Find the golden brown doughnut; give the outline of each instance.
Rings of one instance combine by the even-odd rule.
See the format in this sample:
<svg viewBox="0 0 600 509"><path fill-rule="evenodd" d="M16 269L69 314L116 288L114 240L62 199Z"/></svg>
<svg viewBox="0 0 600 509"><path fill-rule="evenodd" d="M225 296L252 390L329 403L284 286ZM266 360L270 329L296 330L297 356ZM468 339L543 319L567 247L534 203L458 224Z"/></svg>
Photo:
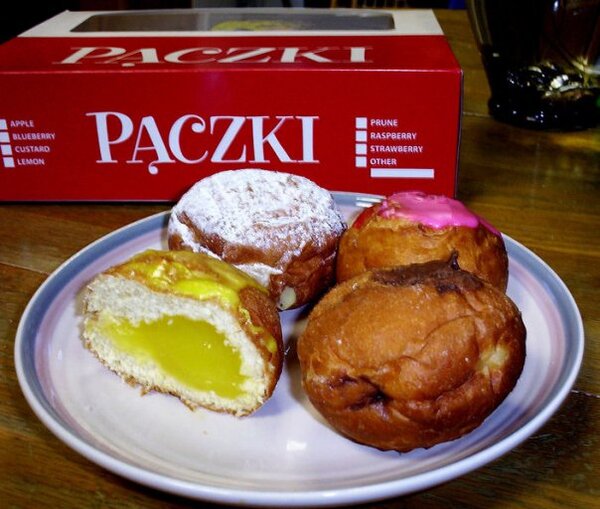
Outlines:
<svg viewBox="0 0 600 509"><path fill-rule="evenodd" d="M84 293L83 344L104 364L132 385L140 385L144 393L153 390L174 395L192 409L198 406L242 416L255 411L271 396L281 373L283 360L283 344L279 314L264 288L247 275L222 261L204 254L181 251L163 251L147 250L97 275L87 286Z"/></svg>
<svg viewBox="0 0 600 509"><path fill-rule="evenodd" d="M335 275L335 260L339 239L345 227L330 193L304 177L273 171L254 169L243 169L217 173L198 182L183 196L173 209L168 228L169 249L204 252L228 262L250 275L267 288L280 310L296 308L312 300L332 283Z"/></svg>
<svg viewBox="0 0 600 509"><path fill-rule="evenodd" d="M457 438L479 426L513 389L524 365L526 331L518 309L504 293L470 273L459 269L454 259L447 263L437 261L391 269L368 271L333 288L313 309L297 346L303 384L311 402L337 431L355 441L384 450L408 451L417 448L427 448L439 443Z"/></svg>
<svg viewBox="0 0 600 509"><path fill-rule="evenodd" d="M341 282L370 269L385 268L437 260L447 260L453 252L457 252L460 268L474 273L505 292L508 279L508 258L501 234L487 222L470 211L460 202L443 196L429 195L418 192L406 192L395 194L364 211L344 234L340 242L337 265L337 280Z"/></svg>

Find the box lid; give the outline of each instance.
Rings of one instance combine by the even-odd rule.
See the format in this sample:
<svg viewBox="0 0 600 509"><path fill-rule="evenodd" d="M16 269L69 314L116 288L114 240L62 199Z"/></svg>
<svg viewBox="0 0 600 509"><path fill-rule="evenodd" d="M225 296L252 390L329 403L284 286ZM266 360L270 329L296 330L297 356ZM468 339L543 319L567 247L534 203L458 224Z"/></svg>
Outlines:
<svg viewBox="0 0 600 509"><path fill-rule="evenodd" d="M0 72L83 72L148 70L159 71L215 69L223 70L240 69L296 69L440 70L459 69L440 27L432 11L404 9L392 11L353 9L222 9L180 9L153 11L66 11L29 30L18 37L0 46Z"/></svg>

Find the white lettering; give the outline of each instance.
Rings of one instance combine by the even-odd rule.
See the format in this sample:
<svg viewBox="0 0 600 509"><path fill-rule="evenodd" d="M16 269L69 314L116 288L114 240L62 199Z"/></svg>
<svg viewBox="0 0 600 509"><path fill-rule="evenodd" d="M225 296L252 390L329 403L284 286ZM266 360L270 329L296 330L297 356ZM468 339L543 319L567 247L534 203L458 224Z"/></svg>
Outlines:
<svg viewBox="0 0 600 509"><path fill-rule="evenodd" d="M36 166L45 165L45 159L41 158L17 158L16 161L18 166Z"/></svg>
<svg viewBox="0 0 600 509"><path fill-rule="evenodd" d="M164 56L164 61L166 62L180 64L197 64L213 62L215 59L211 57L222 53L222 50L218 48L211 48L209 47L205 48L199 47L201 48L191 48L175 51ZM195 54L199 54L201 56L209 56L209 58L184 58Z"/></svg>
<svg viewBox="0 0 600 509"><path fill-rule="evenodd" d="M81 60L90 58L97 59L117 56L126 52L125 48L113 47L82 47L78 48L74 48L77 50L73 54L58 63L65 64L75 64L80 63Z"/></svg>
<svg viewBox="0 0 600 509"><path fill-rule="evenodd" d="M130 67L140 64L158 64L162 63L181 64L197 64L214 63L227 64L243 62L256 63L296 63L303 60L320 64L339 63L368 63L367 52L371 48L359 46L349 47L319 47L315 48L293 47L234 47L225 49L216 47L201 47L183 48L161 55L158 49L153 47L130 49L109 46L91 47L85 47L73 48L72 54L56 64L78 64L84 61L91 61L98 64L116 64L125 67Z"/></svg>
<svg viewBox="0 0 600 509"><path fill-rule="evenodd" d="M423 153L423 146L419 145L370 145L370 151L374 153L412 153Z"/></svg>
<svg viewBox="0 0 600 509"><path fill-rule="evenodd" d="M302 158L301 162L306 163L314 163L319 161L314 159L314 121L319 118L315 116L299 116L302 126Z"/></svg>
<svg viewBox="0 0 600 509"><path fill-rule="evenodd" d="M107 64L120 63L124 67L132 67L139 63L144 64L155 64L160 63L156 48L140 48L140 49L132 51L116 57L107 60L101 63Z"/></svg>
<svg viewBox="0 0 600 509"><path fill-rule="evenodd" d="M214 133L214 129L217 122L221 120L231 120L231 122L215 149L211 158L211 162L246 162L246 149L245 144L239 159L225 159L224 156L231 146L234 140L237 136L245 122L246 117L234 116L216 116L211 118L211 134Z"/></svg>
<svg viewBox="0 0 600 509"><path fill-rule="evenodd" d="M417 132L370 132L368 137L372 140L416 140L417 136Z"/></svg>
<svg viewBox="0 0 600 509"><path fill-rule="evenodd" d="M284 48L281 57L280 62L285 63L293 63L297 61L297 58L305 58L312 61L320 63L329 63L333 62L331 59L324 57L318 54L331 49L326 47L324 48L320 48L310 51L308 50L300 52L301 48L295 47L290 47L288 48Z"/></svg>
<svg viewBox="0 0 600 509"><path fill-rule="evenodd" d="M86 116L91 116L95 117L96 123L96 129L99 149L100 151L100 160L97 160L98 163L114 163L119 162L112 158L111 149L111 145L122 143L130 137L133 132L133 123L127 115L117 112L95 112L93 113L87 113ZM108 120L109 116L116 118L120 126L119 134L112 138L109 137L108 126Z"/></svg>
<svg viewBox="0 0 600 509"><path fill-rule="evenodd" d="M124 113L112 111L86 113L95 119L95 123L99 154L98 163L118 163L123 150L131 156L124 162L148 164L148 171L152 174L158 173L157 165L163 163L199 164L206 160L215 163L267 163L274 159L282 163L317 163L314 142L315 121L320 117L284 115L272 117L268 116L240 116L222 115L203 117L197 114L185 114L177 118L168 126L161 126L153 116L144 116L137 122ZM23 153L47 150L32 145L20 146Z"/></svg>
<svg viewBox="0 0 600 509"><path fill-rule="evenodd" d="M34 127L34 121L32 120L13 120L11 121L10 122L10 127L12 128L17 127L17 128L21 127L32 128Z"/></svg>
<svg viewBox="0 0 600 509"><path fill-rule="evenodd" d="M252 133L254 152L254 158L251 162L269 162L269 160L265 159L264 146L267 143L274 151L281 162L292 162L292 160L282 146L276 135L277 132L286 121L294 117L288 116L279 116L275 117L280 120L275 127L265 136L264 133L264 119L269 118L264 116L257 116L255 117L250 117L252 124Z"/></svg>
<svg viewBox="0 0 600 509"><path fill-rule="evenodd" d="M13 141L36 140L54 140L57 134L46 132L27 132L25 133L12 133L11 137Z"/></svg>
<svg viewBox="0 0 600 509"><path fill-rule="evenodd" d="M47 145L35 146L37 145L30 145L20 146L18 145L13 148L15 153L50 153L50 147Z"/></svg>
<svg viewBox="0 0 600 509"><path fill-rule="evenodd" d="M169 133L169 147L175 158L181 162L189 164L193 164L202 162L207 157L208 151L205 150L201 156L195 159L191 159L185 156L181 148L181 132L185 123L190 119L192 122L190 128L192 132L200 134L204 132L206 128L206 123L203 118L197 115L189 114L181 117L175 121Z"/></svg>
<svg viewBox="0 0 600 509"><path fill-rule="evenodd" d="M149 173L154 174L158 173L155 163L173 163L175 161L169 157L168 151L161 136L153 116L147 116L142 118L138 131L133 153L132 158L126 162L134 163L143 162L141 159L137 159L139 151L155 151L157 159L148 164L148 169ZM141 145L141 140L144 132L146 132L152 144L145 147Z"/></svg>
<svg viewBox="0 0 600 509"><path fill-rule="evenodd" d="M398 125L398 120L396 119L382 119L374 118L370 119L370 126L383 127L397 127Z"/></svg>
<svg viewBox="0 0 600 509"><path fill-rule="evenodd" d="M365 63L367 62L366 57L366 52L367 48L365 47L350 47L350 61L353 63Z"/></svg>
<svg viewBox="0 0 600 509"><path fill-rule="evenodd" d="M243 61L245 62L260 63L265 63L271 60L270 56L262 59L252 60L251 59L274 51L277 48L269 47L262 48L253 48L249 49L241 48L229 48L226 53L230 55L240 50L240 53L227 57L219 59L218 62L223 63L231 63Z"/></svg>
<svg viewBox="0 0 600 509"><path fill-rule="evenodd" d="M375 166L396 166L398 161L394 158L370 158L370 165Z"/></svg>

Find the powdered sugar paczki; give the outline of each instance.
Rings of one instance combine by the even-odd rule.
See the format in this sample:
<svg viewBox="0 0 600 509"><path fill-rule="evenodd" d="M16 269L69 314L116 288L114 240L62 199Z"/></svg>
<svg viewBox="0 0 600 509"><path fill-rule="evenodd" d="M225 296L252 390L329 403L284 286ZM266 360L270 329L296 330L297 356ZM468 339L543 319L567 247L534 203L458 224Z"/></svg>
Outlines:
<svg viewBox="0 0 600 509"><path fill-rule="evenodd" d="M279 258L268 264L257 262L236 265L267 287L271 275L281 273L294 258L299 255L308 243L319 246L333 234L340 235L345 227L330 193L304 177L269 170L253 169L241 169L217 173L198 182L185 194L173 209L169 225L169 235L176 234L195 251L210 252L198 241L196 229L208 236L216 235L230 246L251 246L262 252L278 253Z"/></svg>

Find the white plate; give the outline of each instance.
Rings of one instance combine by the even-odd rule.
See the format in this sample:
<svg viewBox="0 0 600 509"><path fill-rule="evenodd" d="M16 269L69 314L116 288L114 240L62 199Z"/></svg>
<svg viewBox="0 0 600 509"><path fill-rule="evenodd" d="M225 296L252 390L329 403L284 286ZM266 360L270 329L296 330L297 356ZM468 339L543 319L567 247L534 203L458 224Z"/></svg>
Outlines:
<svg viewBox="0 0 600 509"><path fill-rule="evenodd" d="M149 486L188 497L238 505L333 505L364 502L406 494L442 483L473 470L499 457L526 439L548 420L566 397L578 373L583 353L583 327L576 304L562 281L540 258L510 238L506 238L510 261L509 294L521 310L528 332L526 365L516 388L496 411L475 431L456 441L404 454L383 452L353 443L339 436L317 415L301 390L297 361L290 355L273 397L257 413L243 419L202 410L192 412L173 397L160 394L141 396L139 390L125 384L83 348L80 339L80 290L96 273L147 248L164 248L167 212L133 223L95 242L64 263L37 291L24 313L16 335L15 360L19 381L27 400L41 421L59 438L88 459L119 475ZM350 218L362 208L379 199L375 196L335 193L336 200L346 218ZM288 341L297 335L305 323L302 311L282 313L284 333Z"/></svg>

